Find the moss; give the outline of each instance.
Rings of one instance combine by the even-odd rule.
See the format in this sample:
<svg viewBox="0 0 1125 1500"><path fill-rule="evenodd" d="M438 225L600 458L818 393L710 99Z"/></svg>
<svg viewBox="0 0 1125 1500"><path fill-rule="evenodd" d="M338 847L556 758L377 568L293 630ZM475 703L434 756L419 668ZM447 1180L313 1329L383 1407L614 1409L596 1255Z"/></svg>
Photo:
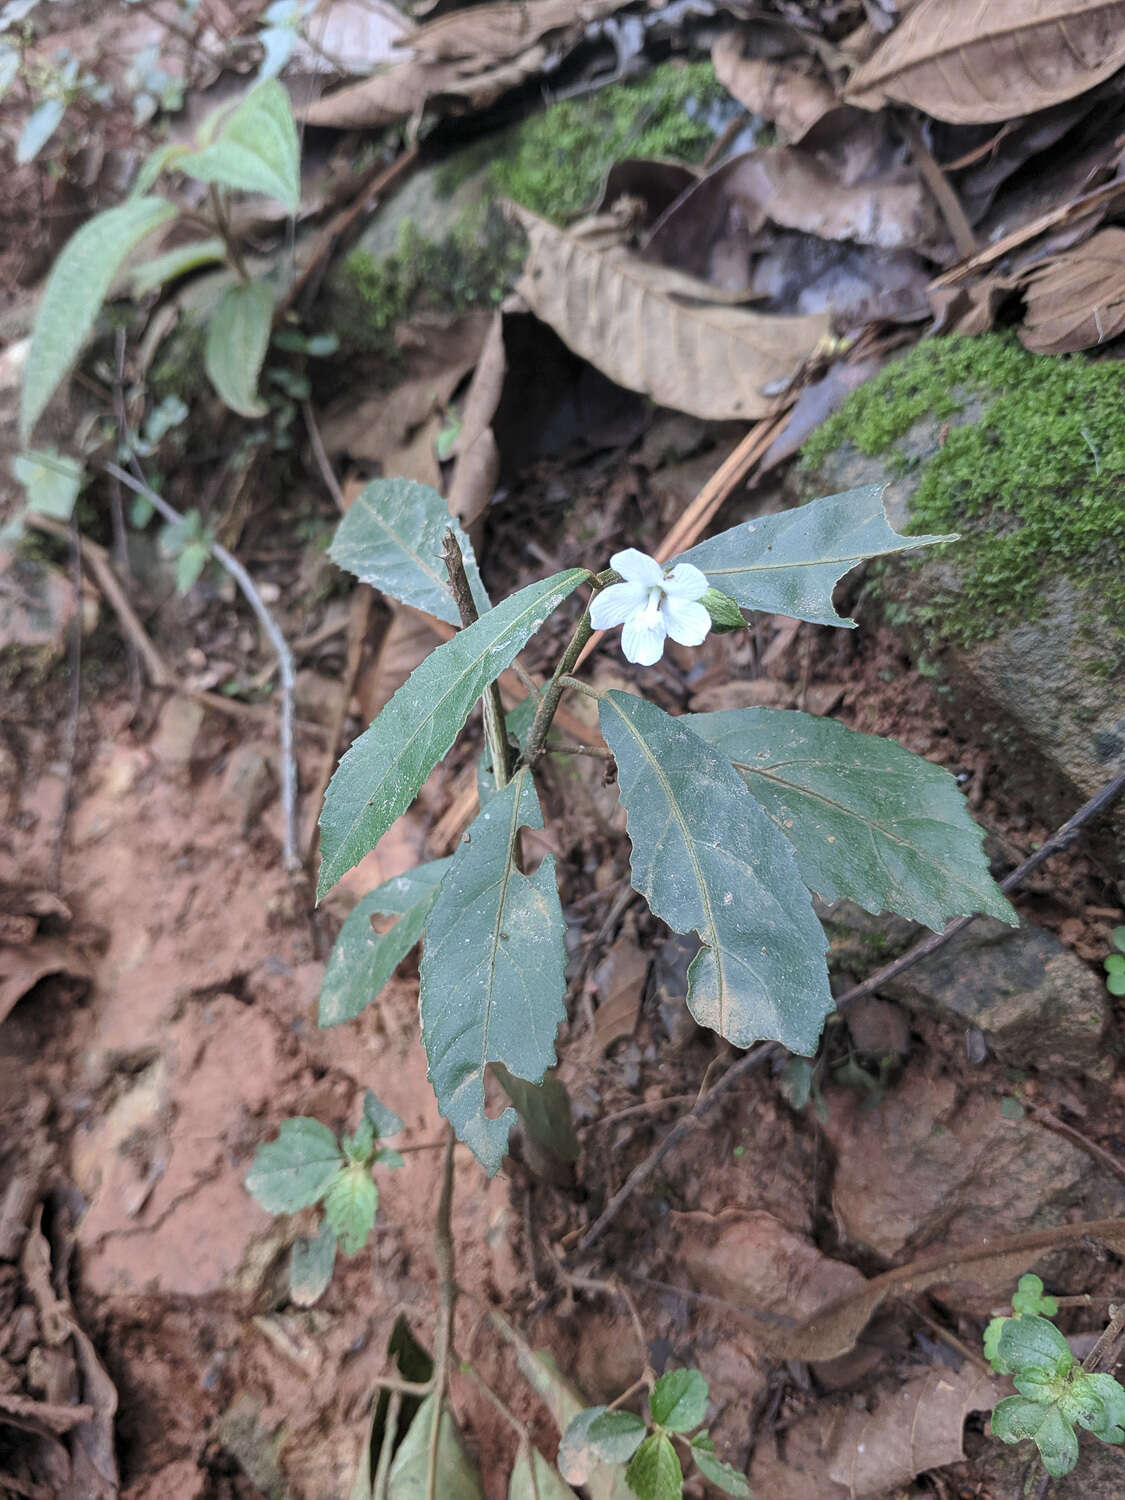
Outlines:
<svg viewBox="0 0 1125 1500"><path fill-rule="evenodd" d="M559 223L591 206L611 165L625 157L660 157L692 162L700 161L716 137L722 104L729 101L709 62L687 63L667 62L637 80L610 85L580 98L561 101L471 150L460 152L438 178L439 190L449 195L475 172L487 166L490 188Z"/></svg>
<svg viewBox="0 0 1125 1500"><path fill-rule="evenodd" d="M919 420L953 418L971 402L987 402L980 418L949 430L937 452L924 463L911 505L910 532L960 532L961 540L950 550L959 570L958 592L932 598L919 614L940 622L945 637L966 643L993 634L1006 619L1035 619L1042 609L1045 585L1061 573L1080 587L1087 626L1100 619L1125 620L1125 366L1118 362L1031 355L1009 335L924 341L855 393L806 445L802 464L810 471L846 442L867 454L891 453L902 470L913 462L899 443Z"/></svg>
<svg viewBox="0 0 1125 1500"><path fill-rule="evenodd" d="M445 239L431 242L410 219L400 224L395 252L378 260L361 247L349 253L330 280L323 317L327 327L338 334L345 353L392 354L394 325L409 315L432 309L450 317L476 306L489 306L502 301L522 267L527 245L520 230L508 222L495 204L478 204L466 210Z"/></svg>

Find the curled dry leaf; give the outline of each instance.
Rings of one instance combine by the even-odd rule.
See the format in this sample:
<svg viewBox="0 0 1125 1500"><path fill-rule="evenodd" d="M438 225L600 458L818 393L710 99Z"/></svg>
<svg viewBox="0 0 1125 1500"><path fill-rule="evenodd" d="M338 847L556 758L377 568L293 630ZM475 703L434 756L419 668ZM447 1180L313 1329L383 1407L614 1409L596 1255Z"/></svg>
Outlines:
<svg viewBox="0 0 1125 1500"><path fill-rule="evenodd" d="M305 124L343 129L379 128L406 120L442 100L451 113L484 109L505 93L539 71L547 57L547 48L536 44L517 56L494 67L482 67L471 61L431 61L413 58L361 81L342 88L310 105L301 116Z"/></svg>
<svg viewBox="0 0 1125 1500"><path fill-rule="evenodd" d="M550 33L577 28L580 35L588 24L611 14L626 4L628 0L535 0L531 5L501 0L497 3L478 5L449 13L416 29L404 41L416 58L439 61L473 58L489 64L516 56Z"/></svg>
<svg viewBox="0 0 1125 1500"><path fill-rule="evenodd" d="M1125 65L1125 0L989 0L921 0L851 79L844 98L862 108L877 109L891 100L915 106L938 119L957 124L1001 122L1058 104L1093 88Z"/></svg>
<svg viewBox="0 0 1125 1500"><path fill-rule="evenodd" d="M1025 323L1019 334L1020 342L1030 351L1042 354L1061 354L1092 348L1125 332L1125 229L1112 227L1103 229L1079 247L1034 266L1027 280Z"/></svg>
<svg viewBox="0 0 1125 1500"><path fill-rule="evenodd" d="M763 315L740 307L715 305L716 291L706 283L649 263L622 250L606 253L590 248L518 206L512 210L530 237L530 252L518 290L537 317L551 326L568 347L620 385L646 395L663 405L708 419L754 419L778 410L780 394L830 331L827 314L792 317Z"/></svg>
<svg viewBox="0 0 1125 1500"><path fill-rule="evenodd" d="M744 33L732 30L721 35L712 46L712 61L719 83L752 113L774 122L789 142L797 142L829 112L840 107L836 94L826 80L812 75L788 63L743 54Z"/></svg>

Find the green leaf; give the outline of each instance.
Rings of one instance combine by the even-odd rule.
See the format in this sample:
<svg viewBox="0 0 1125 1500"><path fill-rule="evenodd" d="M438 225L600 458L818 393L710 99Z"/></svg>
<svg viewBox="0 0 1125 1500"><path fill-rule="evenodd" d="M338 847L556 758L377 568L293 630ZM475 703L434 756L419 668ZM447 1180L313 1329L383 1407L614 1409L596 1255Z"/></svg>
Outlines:
<svg viewBox="0 0 1125 1500"><path fill-rule="evenodd" d="M432 652L342 758L327 791L321 817L321 863L317 893L320 898L375 845L416 794L434 766L445 756L483 690L506 668L546 618L587 576L585 569L572 569L524 588Z"/></svg>
<svg viewBox="0 0 1125 1500"><path fill-rule="evenodd" d="M352 1256L363 1248L374 1225L378 1200L378 1192L367 1166L353 1162L332 1181L324 1200L325 1218L336 1234L343 1255Z"/></svg>
<svg viewBox="0 0 1125 1500"><path fill-rule="evenodd" d="M719 634L731 633L731 631L750 628L741 610L735 601L712 586L706 590L700 601L706 609L711 619L713 631Z"/></svg>
<svg viewBox="0 0 1125 1500"><path fill-rule="evenodd" d="M317 1234L311 1238L301 1237L294 1242L289 1263L290 1300L299 1307L309 1307L316 1303L327 1288L333 1272L337 1246L336 1234L328 1222L323 1221Z"/></svg>
<svg viewBox="0 0 1125 1500"><path fill-rule="evenodd" d="M699 1426L705 1418L709 1397L708 1384L701 1372L695 1369L677 1369L666 1373L655 1384L649 1402L652 1419L658 1425L675 1432L686 1433Z"/></svg>
<svg viewBox="0 0 1125 1500"><path fill-rule="evenodd" d="M25 488L28 509L63 521L70 521L76 500L85 480L85 471L80 463L53 448L26 452L13 457L11 464L12 476Z"/></svg>
<svg viewBox="0 0 1125 1500"><path fill-rule="evenodd" d="M705 1432L693 1438L691 1446L694 1459L701 1472L709 1482L724 1493L736 1497L740 1500L750 1500L751 1491L746 1477L731 1465L717 1458L714 1443Z"/></svg>
<svg viewBox="0 0 1125 1500"><path fill-rule="evenodd" d="M1119 925L1114 928L1111 933L1111 939L1116 947L1125 955L1125 925Z"/></svg>
<svg viewBox="0 0 1125 1500"><path fill-rule="evenodd" d="M344 1135L341 1139L341 1149L350 1162L365 1166L371 1161L374 1151L375 1129L365 1112L355 1132Z"/></svg>
<svg viewBox="0 0 1125 1500"><path fill-rule="evenodd" d="M176 560L176 589L181 595L187 594L197 581L205 568L210 557L210 547L202 542L189 542L182 548Z"/></svg>
<svg viewBox="0 0 1125 1500"><path fill-rule="evenodd" d="M271 1214L291 1213L313 1205L324 1195L345 1164L334 1133L319 1121L306 1117L294 1117L282 1121L277 1139L259 1146L245 1181L248 1189L262 1207Z"/></svg>
<svg viewBox="0 0 1125 1500"><path fill-rule="evenodd" d="M139 265L132 272L133 294L139 297L199 266L226 261L226 251L224 243L220 237L196 241L178 247Z"/></svg>
<svg viewBox="0 0 1125 1500"><path fill-rule="evenodd" d="M280 202L294 215L300 207L300 145L288 95L278 80L270 80L253 89L228 116L211 143L178 159L176 167L190 177L237 190L262 193Z"/></svg>
<svg viewBox="0 0 1125 1500"><path fill-rule="evenodd" d="M1004 1316L999 1316L991 1319L984 1332L983 1339L984 1355L993 1369L1002 1374L1008 1372L997 1364L1000 1333L1008 1319Z"/></svg>
<svg viewBox="0 0 1125 1500"><path fill-rule="evenodd" d="M626 1471L627 1484L639 1500L681 1500L683 1481L682 1469L678 1457L670 1439L663 1434L655 1433L645 1439L630 1462Z"/></svg>
<svg viewBox="0 0 1125 1500"><path fill-rule="evenodd" d="M529 769L524 768L478 815L454 856L427 924L420 973L419 1011L430 1080L440 1109L491 1176L499 1169L516 1112L508 1108L492 1120L485 1113L485 1068L489 1062L502 1062L515 1076L537 1083L555 1060L555 1035L565 1017L564 926L551 856L546 857L533 877L523 875L517 865L519 828L544 826Z"/></svg>
<svg viewBox="0 0 1125 1500"><path fill-rule="evenodd" d="M1017 1395L1001 1401L992 1413L991 1422L993 1436L1010 1445L1027 1438L1034 1439L1046 1469L1054 1477L1061 1477L1074 1469L1078 1456L1078 1442L1073 1429L1061 1414L1057 1405L1032 1402Z"/></svg>
<svg viewBox="0 0 1125 1500"><path fill-rule="evenodd" d="M319 998L318 1025L325 1029L353 1018L377 998L397 967L417 943L450 862L449 858L426 863L387 881L363 897L344 920L326 967ZM376 915L396 915L400 918L386 934L375 934L370 919Z"/></svg>
<svg viewBox="0 0 1125 1500"><path fill-rule="evenodd" d="M1012 1302L1014 1313L1018 1316L1040 1316L1051 1318L1058 1313L1058 1303L1056 1298L1044 1294L1044 1285L1040 1277L1029 1272L1019 1278L1017 1290L1013 1295Z"/></svg>
<svg viewBox="0 0 1125 1500"><path fill-rule="evenodd" d="M365 1094L363 1107L364 1117L371 1123L376 1137L380 1139L398 1134L404 1129L403 1120L392 1110L381 1102L369 1088Z"/></svg>
<svg viewBox="0 0 1125 1500"><path fill-rule="evenodd" d="M548 1072L541 1083L535 1084L514 1076L501 1063L492 1063L493 1072L514 1106L525 1128L533 1138L563 1161L574 1162L580 1156L580 1146L573 1122L570 1095L555 1071Z"/></svg>
<svg viewBox="0 0 1125 1500"><path fill-rule="evenodd" d="M18 165L24 165L32 161L53 135L62 121L67 107L67 99L58 97L50 97L42 100L28 117L18 140L15 159Z"/></svg>
<svg viewBox="0 0 1125 1500"><path fill-rule="evenodd" d="M586 1438L595 1457L603 1463L625 1463L632 1457L646 1437L647 1428L643 1418L631 1412L619 1410L602 1410L589 1424L586 1430Z"/></svg>
<svg viewBox="0 0 1125 1500"><path fill-rule="evenodd" d="M481 615L491 607L479 573L471 542L449 512L443 497L428 486L405 479L376 480L366 485L339 524L328 553L336 564L385 594L452 624L461 624L442 557L444 531L452 528L462 553L470 589Z"/></svg>
<svg viewBox="0 0 1125 1500"><path fill-rule="evenodd" d="M37 313L25 368L21 405L20 430L26 442L44 408L77 357L122 262L143 238L177 215L177 208L160 198L144 197L131 199L90 219L66 244L51 269Z"/></svg>
<svg viewBox="0 0 1125 1500"><path fill-rule="evenodd" d="M1018 916L991 877L981 846L983 832L974 822L952 775L889 740L856 732L835 721L797 712L748 708L685 717L686 726L728 756L770 818L794 846L801 879L827 901L847 898L876 914L889 909L941 932L950 916L981 911L1018 926Z"/></svg>
<svg viewBox="0 0 1125 1500"><path fill-rule="evenodd" d="M1119 972L1109 972L1106 983L1109 993L1115 996L1120 996L1125 995L1125 971Z"/></svg>
<svg viewBox="0 0 1125 1500"><path fill-rule="evenodd" d="M695 1018L742 1048L761 1038L774 1038L794 1053L814 1052L825 1017L834 1007L824 958L826 939L798 873L793 850L756 801L728 760L678 721L640 698L615 690L603 695L600 707L601 728L619 766L620 796L628 816L633 882L655 912L679 933L695 929L705 944L690 966L688 1004Z"/></svg>
<svg viewBox="0 0 1125 1500"><path fill-rule="evenodd" d="M388 1500L427 1500L428 1459L435 1397L429 1395L421 1404L391 1464L388 1485ZM478 1477L466 1454L447 1404L443 1403L438 1431L436 1494L443 1500L483 1500L483 1491Z"/></svg>
<svg viewBox="0 0 1125 1500"><path fill-rule="evenodd" d="M1110 1373L1076 1374L1068 1397L1061 1403L1064 1414L1104 1442L1116 1444L1125 1442L1125 1389Z"/></svg>
<svg viewBox="0 0 1125 1500"><path fill-rule="evenodd" d="M207 329L204 356L206 373L216 391L230 409L247 418L262 417L269 409L258 395L258 381L268 345L274 307L273 293L263 281L239 282L226 290L211 313Z"/></svg>
<svg viewBox="0 0 1125 1500"><path fill-rule="evenodd" d="M1053 1324L1041 1317L1032 1316L1008 1319L1000 1334L997 1347L997 1357L1006 1372L1037 1371L1050 1377L1063 1373L1071 1367L1073 1360L1066 1339Z"/></svg>
<svg viewBox="0 0 1125 1500"><path fill-rule="evenodd" d="M521 1446L512 1474L508 1491L508 1500L577 1500L575 1493L552 1465L548 1463L534 1447Z"/></svg>
<svg viewBox="0 0 1125 1500"><path fill-rule="evenodd" d="M793 1057L786 1064L779 1078L779 1087L782 1094L792 1109L799 1112L805 1109L812 1096L815 1074L815 1065L805 1058Z"/></svg>
<svg viewBox="0 0 1125 1500"><path fill-rule="evenodd" d="M745 522L680 554L674 561L691 563L703 571L711 585L732 597L742 608L781 614L821 624L854 627L855 622L837 615L832 603L833 588L843 576L864 559L958 539L954 536L900 536L888 524L882 501L883 485L872 484L812 501L793 510Z"/></svg>

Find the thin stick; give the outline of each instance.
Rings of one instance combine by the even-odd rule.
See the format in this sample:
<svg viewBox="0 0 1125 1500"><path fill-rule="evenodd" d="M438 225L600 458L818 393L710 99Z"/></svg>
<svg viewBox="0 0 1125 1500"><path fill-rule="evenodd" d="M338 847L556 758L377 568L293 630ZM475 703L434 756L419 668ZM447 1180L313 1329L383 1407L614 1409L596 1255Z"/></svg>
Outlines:
<svg viewBox="0 0 1125 1500"><path fill-rule="evenodd" d="M314 412L311 401L305 400L301 407L313 454L320 474L341 515L346 514L348 507L347 502L331 465Z"/></svg>
<svg viewBox="0 0 1125 1500"><path fill-rule="evenodd" d="M319 810L336 765L340 740L346 720L355 682L361 665L370 616L372 597L370 589L362 585L349 614L346 659L321 770L315 790L308 804L302 845L306 859L311 860L317 844Z"/></svg>
<svg viewBox="0 0 1125 1500"><path fill-rule="evenodd" d="M274 620L246 569L228 550L215 541L209 544L209 552L233 578L264 629L278 657L280 696L280 745L281 797L283 817L283 858L287 870L295 871L301 868L298 846L297 813L297 766L294 745L295 698L295 669L292 655L284 636ZM115 464L106 464L106 471L136 493L143 495L164 518L175 524L183 521L182 515L146 484L139 481Z"/></svg>
<svg viewBox="0 0 1125 1500"><path fill-rule="evenodd" d="M588 1251L604 1234L629 1199L644 1184L667 1155L684 1139L734 1084L785 1051L777 1042L763 1043L742 1055L673 1127L650 1154L636 1166L578 1242L576 1254ZM1006 894L1020 886L1027 876L1053 855L1073 845L1082 829L1093 819L1110 808L1125 791L1125 771L1092 797L1033 854L999 883ZM975 915L956 919L944 932L927 938L837 999L837 1009L844 1009L854 1001L873 992L937 950L976 920Z"/></svg>
<svg viewBox="0 0 1125 1500"><path fill-rule="evenodd" d="M78 727L81 704L82 630L82 554L77 525L72 515L70 525L72 578L74 594L74 617L71 630L69 702L66 726L64 755L65 769L62 795L57 820L48 879L48 888L57 893L60 888L63 853L72 799Z"/></svg>
<svg viewBox="0 0 1125 1500"><path fill-rule="evenodd" d="M498 680L493 680L486 689L481 700L485 732L492 760L493 776L498 790L506 786L512 778L513 758L506 731L504 710ZM470 626L480 618L466 574L461 550L452 527L447 527L443 536L442 553L454 598L463 626Z"/></svg>
<svg viewBox="0 0 1125 1500"><path fill-rule="evenodd" d="M976 254L978 247L973 231L958 197L943 170L926 145L918 124L907 111L893 111L892 116L894 124L909 146L920 175L928 188L940 211L952 238L959 257L966 260Z"/></svg>
<svg viewBox="0 0 1125 1500"><path fill-rule="evenodd" d="M448 1380L449 1357L452 1344L452 1329L457 1296L454 1250L451 1227L451 1211L453 1190L455 1133L448 1125L440 1193L435 1228L434 1247L438 1278L439 1314L435 1343L433 1387L434 1408L429 1438L426 1500L440 1500L437 1494L437 1463L442 1411Z"/></svg>
<svg viewBox="0 0 1125 1500"><path fill-rule="evenodd" d="M383 1438L373 1483L371 1500L386 1500L387 1487L403 1399L403 1394L399 1391L391 1391L384 1424Z"/></svg>

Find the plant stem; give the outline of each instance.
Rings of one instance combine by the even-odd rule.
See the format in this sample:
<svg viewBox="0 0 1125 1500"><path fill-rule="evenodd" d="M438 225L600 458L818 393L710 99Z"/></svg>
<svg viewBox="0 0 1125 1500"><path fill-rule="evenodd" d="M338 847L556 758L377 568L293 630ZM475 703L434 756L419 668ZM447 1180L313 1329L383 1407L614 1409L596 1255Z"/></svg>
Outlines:
<svg viewBox="0 0 1125 1500"><path fill-rule="evenodd" d="M452 1327L457 1295L454 1251L451 1227L451 1208L453 1191L455 1134L450 1125L447 1129L446 1146L435 1228L434 1246L438 1277L439 1310L434 1357L433 1393L434 1404L429 1441L426 1496L428 1500L439 1500L437 1493L437 1465L441 1420L448 1377L449 1358L452 1341Z"/></svg>
<svg viewBox="0 0 1125 1500"><path fill-rule="evenodd" d="M550 681L545 688L529 734L524 759L527 765L532 765L543 752L550 727L565 687L571 683L567 680L592 633L588 609L583 615Z"/></svg>
<svg viewBox="0 0 1125 1500"><path fill-rule="evenodd" d="M494 780L499 791L512 779L513 759L505 728L505 718L498 681L492 681L481 698L486 737L492 759ZM443 555L454 599L464 628L476 622L479 616L466 575L462 553L452 527L446 529L443 538Z"/></svg>
<svg viewBox="0 0 1125 1500"><path fill-rule="evenodd" d="M215 221L214 225L223 241L232 265L242 282L247 283L251 280L244 261L241 250L233 233L222 197L217 184L212 183L210 187L210 200Z"/></svg>

